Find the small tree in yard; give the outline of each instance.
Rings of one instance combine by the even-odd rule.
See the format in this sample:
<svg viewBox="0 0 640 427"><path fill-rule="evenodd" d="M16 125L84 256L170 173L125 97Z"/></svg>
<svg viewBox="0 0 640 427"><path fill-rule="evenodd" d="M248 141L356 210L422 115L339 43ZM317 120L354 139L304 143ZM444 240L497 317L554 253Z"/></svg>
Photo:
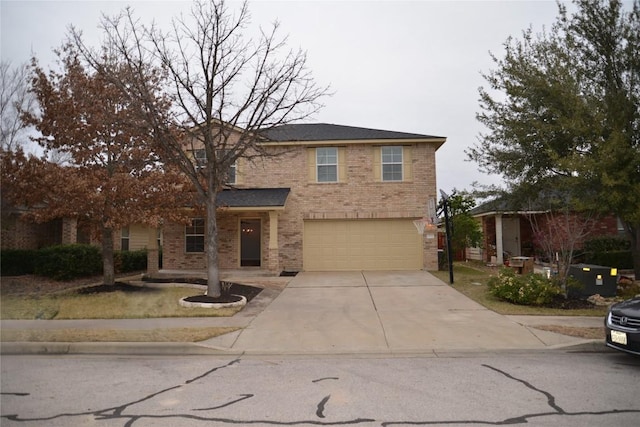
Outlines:
<svg viewBox="0 0 640 427"><path fill-rule="evenodd" d="M566 208L560 210L548 211L543 214L529 215L529 219L534 235L535 242L544 252L549 262L557 264L558 272L558 279L564 293L567 297L567 284L569 268L573 261L575 251L591 233L598 218L586 213L573 213Z"/></svg>
<svg viewBox="0 0 640 427"><path fill-rule="evenodd" d="M113 253L114 229L136 222L157 225L161 218L174 211L170 207L182 205L181 195L188 194L176 191L184 182L179 174L173 173L162 165L148 142L154 139L153 130L136 118L135 106L123 97L119 89L97 73L90 72L80 61L70 45L57 52L62 68L60 72L52 70L46 73L34 58L31 89L39 105L39 112L24 112L23 120L41 133L41 137L33 138L46 150L54 150L68 154L69 163L66 167L34 156L26 156L22 151L2 153L2 193L15 204L30 207L29 216L38 222L62 217L81 218L98 230L102 245L104 284L113 284L115 280Z"/></svg>
<svg viewBox="0 0 640 427"><path fill-rule="evenodd" d="M451 240L453 253L459 253L469 247L477 247L482 241L482 231L479 222L472 217L469 213L475 206L475 200L470 194L464 191L459 192L455 188L449 197L448 202L451 216L452 230ZM438 207L440 213L444 208L444 201L440 200Z"/></svg>
<svg viewBox="0 0 640 427"><path fill-rule="evenodd" d="M262 32L257 42L245 37L249 16L246 3L234 12L222 1L195 1L189 15L175 18L170 32L164 32L154 26L141 26L129 8L115 18L104 17L102 22L105 38L102 50L96 51L86 46L80 34L73 30L71 35L76 46L99 73L119 87L123 94L138 104L142 119L153 127L157 145L164 160L178 166L195 187L199 203L206 211L206 238L205 249L207 260L208 296L215 298L221 295L218 262L218 239L216 195L227 182L229 170L239 158L251 159L266 155L260 144L260 132L305 118L319 109L319 99L328 92L315 84L306 66L306 55L300 51L286 51L285 41L277 38L277 24L268 32ZM159 108L148 81L144 77L150 64L167 71L161 91L174 103L169 112ZM116 69L104 57L116 56L126 64L128 80L123 80ZM195 150L205 150L206 168L191 154Z"/></svg>

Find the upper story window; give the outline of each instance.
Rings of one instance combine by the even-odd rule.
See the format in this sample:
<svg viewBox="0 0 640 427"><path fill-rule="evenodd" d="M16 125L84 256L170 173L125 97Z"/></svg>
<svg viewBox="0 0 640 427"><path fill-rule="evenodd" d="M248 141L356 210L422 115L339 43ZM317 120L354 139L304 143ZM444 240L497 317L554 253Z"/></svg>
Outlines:
<svg viewBox="0 0 640 427"><path fill-rule="evenodd" d="M185 248L186 252L190 253L199 252L204 252L205 230L205 223L204 219L200 218L196 218L191 220L191 224L185 227Z"/></svg>
<svg viewBox="0 0 640 427"><path fill-rule="evenodd" d="M381 149L382 181L403 181L403 146L383 146Z"/></svg>
<svg viewBox="0 0 640 427"><path fill-rule="evenodd" d="M317 182L338 182L338 149L335 147L317 147L316 153Z"/></svg>
<svg viewBox="0 0 640 427"><path fill-rule="evenodd" d="M195 160L196 166L198 168L204 167L207 163L206 149L195 149L191 152L193 152L193 156Z"/></svg>
<svg viewBox="0 0 640 427"><path fill-rule="evenodd" d="M207 162L206 149L194 149L192 151L196 166L198 169L206 166ZM237 160L229 168L225 182L227 184L236 184ZM224 154L224 150L219 150L218 155Z"/></svg>

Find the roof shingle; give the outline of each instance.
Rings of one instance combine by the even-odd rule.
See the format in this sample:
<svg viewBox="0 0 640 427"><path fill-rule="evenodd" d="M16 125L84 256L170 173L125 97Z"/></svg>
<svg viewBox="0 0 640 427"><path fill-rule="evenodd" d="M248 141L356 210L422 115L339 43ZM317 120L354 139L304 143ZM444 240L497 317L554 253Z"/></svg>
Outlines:
<svg viewBox="0 0 640 427"><path fill-rule="evenodd" d="M409 133L363 128L323 123L317 123L315 124L292 124L276 127L267 131L263 132L263 136L273 141L281 142L298 141L320 141L343 140L364 140L371 139L375 140L392 139L421 139L444 138L437 136Z"/></svg>

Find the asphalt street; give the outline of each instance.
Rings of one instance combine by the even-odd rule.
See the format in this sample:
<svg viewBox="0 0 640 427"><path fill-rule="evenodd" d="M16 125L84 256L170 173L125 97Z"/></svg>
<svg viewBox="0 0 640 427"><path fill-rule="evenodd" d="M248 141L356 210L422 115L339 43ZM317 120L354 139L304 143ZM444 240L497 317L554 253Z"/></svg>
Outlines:
<svg viewBox="0 0 640 427"><path fill-rule="evenodd" d="M612 351L586 352L555 349L486 353L465 353L454 357L412 356L394 357L322 356L99 356L75 355L3 356L1 362L1 426L102 426L106 427L181 426L316 426L320 425L387 426L423 425L440 426L496 425L571 426L637 426L640 418L640 402L637 397L640 383L640 359Z"/></svg>

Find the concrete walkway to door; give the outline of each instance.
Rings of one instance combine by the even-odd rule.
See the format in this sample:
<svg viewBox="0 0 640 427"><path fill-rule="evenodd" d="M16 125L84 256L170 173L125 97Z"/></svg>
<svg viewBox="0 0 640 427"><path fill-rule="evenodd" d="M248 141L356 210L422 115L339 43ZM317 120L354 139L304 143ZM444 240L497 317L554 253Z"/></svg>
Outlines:
<svg viewBox="0 0 640 427"><path fill-rule="evenodd" d="M538 349L582 343L586 341L526 327L507 317L493 312L474 302L427 272L421 271L386 272L366 271L362 272L306 272L298 274L276 298L242 330L200 343L205 346L252 354L389 354L461 351L487 351L509 349Z"/></svg>

